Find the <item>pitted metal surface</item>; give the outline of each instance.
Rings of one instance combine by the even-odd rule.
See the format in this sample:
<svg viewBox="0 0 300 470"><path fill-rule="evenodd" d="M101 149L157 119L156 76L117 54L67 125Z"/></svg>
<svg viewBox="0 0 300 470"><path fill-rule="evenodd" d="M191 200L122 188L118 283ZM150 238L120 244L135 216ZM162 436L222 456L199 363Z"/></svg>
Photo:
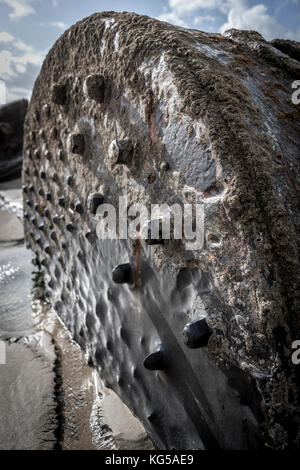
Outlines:
<svg viewBox="0 0 300 470"><path fill-rule="evenodd" d="M185 30L132 14L103 13L94 15L71 28L59 40L47 56L35 86L26 121L23 174L24 184L24 216L27 241L34 251L45 277L47 294L76 341L86 350L89 363L97 368L106 386L116 391L141 421L158 447L170 449L255 449L269 443L276 448L286 448L286 430L279 416L270 423L268 412L295 382L293 371L274 373L273 357L280 354L267 335L277 326L285 327L288 335L294 334L287 314L274 313L272 321L266 326L267 305L276 305L279 293L277 287L265 278L265 269L270 269L269 228L260 219L263 202L256 196L263 185L255 172L259 170L271 205L284 203L286 223L291 225L294 196L283 175L278 178L278 165L274 161L272 135L260 109L262 85L240 68L247 55L257 75L262 69L264 61L226 37ZM120 195L127 195L128 205L138 202L145 204L199 202L205 205L205 242L202 251L187 250L183 241L171 240L155 245L124 240L98 240L96 233L97 219L95 215L98 204L109 203L118 208ZM288 159L294 160L296 129L291 121ZM254 173L241 156L240 138L253 158ZM210 43L217 43L226 58L206 52ZM285 56L287 73L297 73L299 66ZM273 179L287 191L276 195L268 181ZM246 143L244 124L259 136ZM297 416L297 402L291 406L284 402L287 414ZM253 150L259 139L263 152L257 160ZM248 80L256 91L254 100L245 84ZM236 109L239 128L230 125ZM280 78L282 88L289 82L283 74ZM218 102L223 100L223 123ZM244 105L249 115L237 114ZM204 104L206 112L202 115L196 110ZM231 90L230 104L224 104ZM210 75L215 70L215 84Z"/></svg>

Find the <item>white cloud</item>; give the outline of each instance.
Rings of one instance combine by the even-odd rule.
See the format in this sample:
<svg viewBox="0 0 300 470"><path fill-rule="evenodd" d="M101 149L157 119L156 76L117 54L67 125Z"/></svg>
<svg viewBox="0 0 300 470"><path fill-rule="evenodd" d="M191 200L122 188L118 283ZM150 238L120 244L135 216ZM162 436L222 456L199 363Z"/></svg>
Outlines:
<svg viewBox="0 0 300 470"><path fill-rule="evenodd" d="M170 7L179 13L184 13L192 12L198 9L218 9L225 8L228 2L223 0L169 0Z"/></svg>
<svg viewBox="0 0 300 470"><path fill-rule="evenodd" d="M64 30L68 28L68 25L66 23L58 21L59 22L55 22L45 23L44 22L40 23L40 26L51 26L59 28L59 29Z"/></svg>
<svg viewBox="0 0 300 470"><path fill-rule="evenodd" d="M35 12L34 8L29 4L35 0L0 0L14 10L13 11L13 12L9 14L10 19L13 21L17 21L21 18L29 15L35 13Z"/></svg>
<svg viewBox="0 0 300 470"><path fill-rule="evenodd" d="M14 73L11 67L11 60L12 54L11 52L7 50L4 50L0 52L0 64L1 78L5 79L10 77L14 75Z"/></svg>
<svg viewBox="0 0 300 470"><path fill-rule="evenodd" d="M16 65L16 70L20 73L24 73L26 71L26 67L23 66L25 65L17 64Z"/></svg>
<svg viewBox="0 0 300 470"><path fill-rule="evenodd" d="M175 25L183 27L188 27L188 25L178 16L177 16L175 12L170 12L168 13L164 13L159 16L158 19L162 21L168 22Z"/></svg>
<svg viewBox="0 0 300 470"><path fill-rule="evenodd" d="M53 7L57 7L58 5L58 0L52 0L52 3Z"/></svg>
<svg viewBox="0 0 300 470"><path fill-rule="evenodd" d="M68 27L66 23L62 22L54 22L50 23L50 25L58 28L64 30Z"/></svg>
<svg viewBox="0 0 300 470"><path fill-rule="evenodd" d="M24 97L28 98L31 92L32 86L37 75L39 73L40 67L46 54L35 50L32 46L26 44L22 41L13 37L14 36L9 37L0 33L0 39L1 37L6 40L5 50L0 51L0 80L4 80L7 91L7 97L8 101Z"/></svg>
<svg viewBox="0 0 300 470"><path fill-rule="evenodd" d="M260 3L250 7L247 0L168 0L170 11L165 11L159 18L178 25L198 25L207 31L212 31L212 24L216 23L215 32L219 28L220 33L230 28L255 30L260 33L268 40L278 37L300 40L300 28L295 31L289 31L276 20L275 16L269 15L266 4ZM300 0L285 0L297 5L300 4ZM214 16L216 20L213 21Z"/></svg>
<svg viewBox="0 0 300 470"><path fill-rule="evenodd" d="M10 42L14 40L14 35L13 37L10 33L6 32L0 32L0 41L1 43L5 43Z"/></svg>
<svg viewBox="0 0 300 470"><path fill-rule="evenodd" d="M228 13L227 22L222 25L219 32L223 32L231 28L251 30L255 30L262 34L265 39L269 40L274 38L274 34L282 37L285 33L283 26L279 25L275 18L274 18L267 13L267 7L263 4L256 5L251 8L248 8L238 2L237 5L232 8Z"/></svg>

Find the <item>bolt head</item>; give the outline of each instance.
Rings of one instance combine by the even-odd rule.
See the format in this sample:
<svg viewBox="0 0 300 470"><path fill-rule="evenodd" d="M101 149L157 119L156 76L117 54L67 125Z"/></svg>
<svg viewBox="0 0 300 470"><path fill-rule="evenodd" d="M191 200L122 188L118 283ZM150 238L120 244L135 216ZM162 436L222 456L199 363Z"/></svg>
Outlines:
<svg viewBox="0 0 300 470"><path fill-rule="evenodd" d="M52 88L51 101L55 104L59 105L63 105L66 103L67 99L67 89L65 85L63 84L54 84Z"/></svg>
<svg viewBox="0 0 300 470"><path fill-rule="evenodd" d="M133 274L131 265L128 263L124 264L122 264L115 267L112 272L112 278L115 283L120 284L131 284L133 281Z"/></svg>
<svg viewBox="0 0 300 470"><path fill-rule="evenodd" d="M99 74L92 74L87 77L84 84L84 91L86 95L90 98L100 103L104 102L105 92L105 81L103 76Z"/></svg>
<svg viewBox="0 0 300 470"><path fill-rule="evenodd" d="M154 371L157 370L164 370L165 368L165 361L163 352L160 350L157 351L152 353L146 357L143 364L146 369Z"/></svg>
<svg viewBox="0 0 300 470"><path fill-rule="evenodd" d="M209 339L212 334L212 330L208 325L205 318L195 322L189 323L186 325L183 331L184 342L187 347L191 349L206 347L208 343Z"/></svg>
<svg viewBox="0 0 300 470"><path fill-rule="evenodd" d="M87 208L89 212L95 215L98 207L104 203L104 198L103 194L99 193L93 193L89 195L87 202Z"/></svg>
<svg viewBox="0 0 300 470"><path fill-rule="evenodd" d="M72 134L70 140L70 149L71 153L75 154L82 155L84 154L85 146L85 142L84 135L80 133L76 133L78 134Z"/></svg>

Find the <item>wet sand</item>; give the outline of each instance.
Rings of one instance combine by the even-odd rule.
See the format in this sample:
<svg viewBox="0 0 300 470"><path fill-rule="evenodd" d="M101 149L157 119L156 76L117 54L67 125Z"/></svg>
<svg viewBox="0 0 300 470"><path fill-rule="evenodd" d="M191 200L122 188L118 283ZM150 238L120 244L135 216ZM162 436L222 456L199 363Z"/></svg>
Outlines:
<svg viewBox="0 0 300 470"><path fill-rule="evenodd" d="M33 284L32 279L34 268L31 262L31 252L25 248L23 241L22 208L20 181L16 180L8 184L0 184L0 340L5 341L6 357L6 364L0 364L0 449L61 449L65 450L114 449L149 449L154 448L143 428L115 393L104 387L97 372L88 366L83 351L72 340L68 331L50 305L40 300L33 300L32 295Z"/></svg>

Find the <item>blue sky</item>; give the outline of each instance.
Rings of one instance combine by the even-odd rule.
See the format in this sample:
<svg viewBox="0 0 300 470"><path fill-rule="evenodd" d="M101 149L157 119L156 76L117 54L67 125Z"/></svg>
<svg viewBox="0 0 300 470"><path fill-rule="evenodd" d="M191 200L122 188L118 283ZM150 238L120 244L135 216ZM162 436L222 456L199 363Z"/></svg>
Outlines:
<svg viewBox="0 0 300 470"><path fill-rule="evenodd" d="M232 27L243 29L253 29L259 31L266 39L270 40L276 37L281 37L300 41L300 0L150 0L35 0L0 0L0 80L6 84L7 96L7 101L23 97L29 97L34 82L46 53L65 29L81 19L95 12L111 10L120 11L130 11L147 15L185 27L198 29L211 32L222 32Z"/></svg>

